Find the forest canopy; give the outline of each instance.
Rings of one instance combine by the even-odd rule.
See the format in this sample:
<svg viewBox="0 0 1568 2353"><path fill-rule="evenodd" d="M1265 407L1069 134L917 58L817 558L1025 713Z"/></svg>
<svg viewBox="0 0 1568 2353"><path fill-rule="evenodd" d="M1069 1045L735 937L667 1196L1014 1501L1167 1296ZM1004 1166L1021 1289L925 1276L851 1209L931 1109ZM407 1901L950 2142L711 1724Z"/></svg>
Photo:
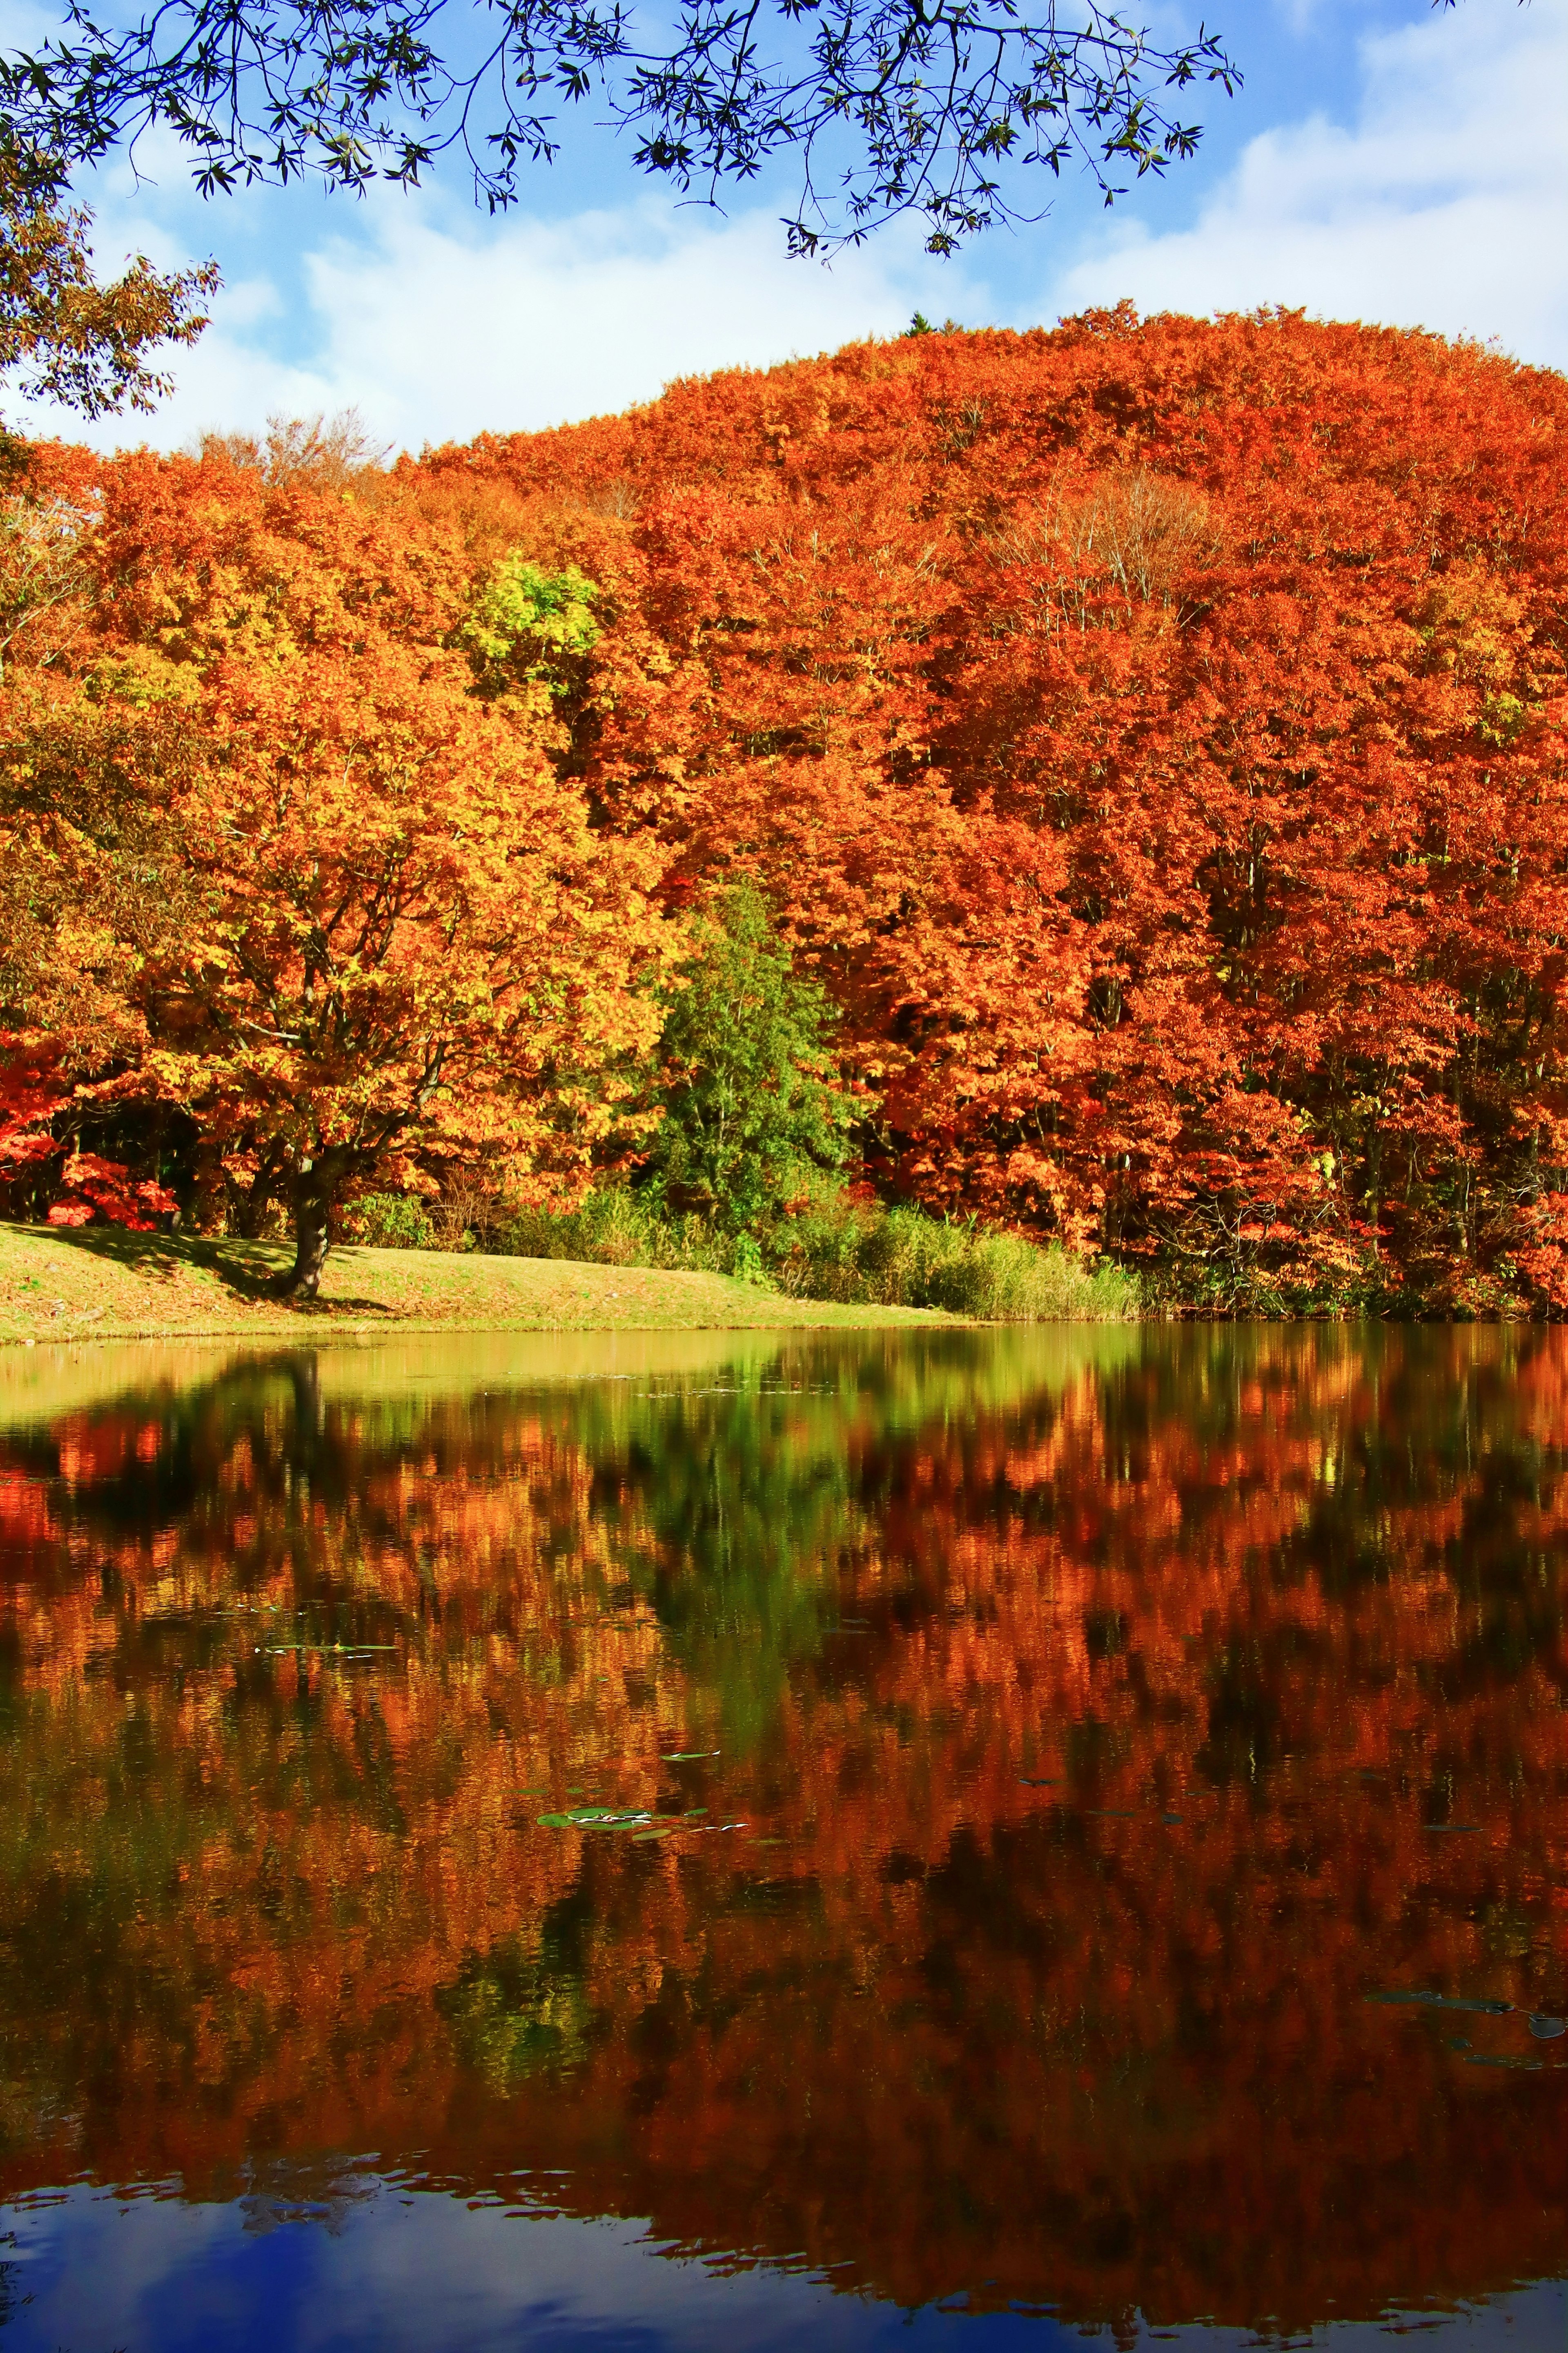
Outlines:
<svg viewBox="0 0 1568 2353"><path fill-rule="evenodd" d="M1559 1313L1568 1306L1568 809L1564 797L1568 385L1473 345L1278 313L1205 323L1122 309L1028 334L937 332L683 385L625 417L432 451L416 462L276 479L215 442L198 460L35 448L0 536L8 649L0 822L13 1209L91 1216L141 1186L195 1222L242 1219L252 1193L297 1202L329 1153L340 1198L369 1185L564 1187L657 1169L658 1046L715 894L747 887L801 986L819 992L860 1190L1035 1235L1138 1269L1157 1296L1204 1308Z"/></svg>

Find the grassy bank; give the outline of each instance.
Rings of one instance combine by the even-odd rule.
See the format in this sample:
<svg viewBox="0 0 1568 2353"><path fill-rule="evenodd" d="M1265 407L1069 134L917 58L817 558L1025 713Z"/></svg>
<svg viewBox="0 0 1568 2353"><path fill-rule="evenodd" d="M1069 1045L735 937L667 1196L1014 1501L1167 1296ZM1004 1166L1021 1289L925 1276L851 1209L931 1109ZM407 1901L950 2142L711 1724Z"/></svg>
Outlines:
<svg viewBox="0 0 1568 2353"><path fill-rule="evenodd" d="M330 1254L321 1299L307 1305L289 1305L272 1295L272 1284L290 1256L281 1246L265 1243L189 1241L103 1227L60 1230L0 1222L0 1343L98 1338L353 1334L401 1330L763 1329L939 1324L953 1318L910 1310L836 1304L784 1296L717 1274L422 1250L338 1247Z"/></svg>
<svg viewBox="0 0 1568 2353"><path fill-rule="evenodd" d="M353 1210L363 1241L416 1249L458 1245L506 1256L741 1276L798 1301L858 1308L915 1307L982 1323L1118 1322L1139 1320L1142 1312L1139 1282L1114 1265L1084 1263L1058 1248L971 1223L934 1219L912 1208L858 1201L832 1183L792 1212L762 1215L749 1229L729 1230L699 1216L668 1214L655 1198L621 1186L596 1189L569 1213L512 1208L465 1226L453 1217L441 1235L419 1204L403 1196L373 1196Z"/></svg>

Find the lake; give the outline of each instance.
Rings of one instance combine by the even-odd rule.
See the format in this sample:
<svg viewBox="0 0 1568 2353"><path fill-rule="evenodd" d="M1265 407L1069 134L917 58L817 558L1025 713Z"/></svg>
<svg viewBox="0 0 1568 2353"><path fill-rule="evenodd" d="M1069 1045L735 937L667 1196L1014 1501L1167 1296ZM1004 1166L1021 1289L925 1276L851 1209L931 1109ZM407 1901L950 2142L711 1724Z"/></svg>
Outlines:
<svg viewBox="0 0 1568 2353"><path fill-rule="evenodd" d="M0 1371L0 2353L624 2348L1048 2348L1064 2339L1358 2345L1415 2327L1466 2346L1563 2352L1568 2320L1568 1331L1284 1326L504 1337L261 1353L191 1346L5 1351Z"/></svg>

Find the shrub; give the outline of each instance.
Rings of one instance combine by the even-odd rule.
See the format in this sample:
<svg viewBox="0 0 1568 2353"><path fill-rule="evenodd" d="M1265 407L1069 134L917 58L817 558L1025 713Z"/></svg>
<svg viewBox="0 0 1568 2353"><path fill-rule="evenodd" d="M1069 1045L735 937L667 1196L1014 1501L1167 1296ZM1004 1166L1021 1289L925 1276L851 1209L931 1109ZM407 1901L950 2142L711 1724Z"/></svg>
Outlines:
<svg viewBox="0 0 1568 2353"><path fill-rule="evenodd" d="M482 1247L505 1254L670 1270L728 1273L746 1281L768 1282L765 1254L752 1233L731 1230L697 1214L670 1212L657 1197L615 1184L591 1193L574 1209L516 1208L484 1239Z"/></svg>
<svg viewBox="0 0 1568 2353"><path fill-rule="evenodd" d="M624 1187L605 1187L570 1212L519 1209L489 1245L510 1254L721 1272L767 1284L789 1295L850 1303L921 1305L994 1322L1120 1321L1140 1313L1136 1281L1111 1266L1088 1270L1055 1245L1041 1247L1021 1237L930 1219L916 1209L856 1202L843 1192L825 1194L802 1212L733 1233L695 1215L671 1216L650 1198Z"/></svg>
<svg viewBox="0 0 1568 2353"><path fill-rule="evenodd" d="M1127 1320L1139 1313L1138 1284L1115 1267L1088 1268L1053 1244L1043 1247L1017 1235L986 1231L973 1224L936 1220L913 1208L856 1204L841 1197L781 1224L770 1239L770 1257L777 1286L788 1294L851 1303L925 1306L995 1322Z"/></svg>
<svg viewBox="0 0 1568 2353"><path fill-rule="evenodd" d="M395 1193L382 1192L366 1195L345 1206L341 1215L342 1240L349 1242L382 1249L435 1249L438 1238L425 1205L416 1197Z"/></svg>

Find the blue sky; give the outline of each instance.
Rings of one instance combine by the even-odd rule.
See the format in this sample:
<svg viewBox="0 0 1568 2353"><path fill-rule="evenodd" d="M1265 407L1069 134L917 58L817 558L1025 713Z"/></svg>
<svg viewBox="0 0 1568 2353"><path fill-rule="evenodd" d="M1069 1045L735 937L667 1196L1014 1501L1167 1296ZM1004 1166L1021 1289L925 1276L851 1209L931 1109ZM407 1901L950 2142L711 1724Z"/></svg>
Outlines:
<svg viewBox="0 0 1568 2353"><path fill-rule="evenodd" d="M1268 301L1490 339L1531 362L1568 365L1568 0L1464 0L1451 12L1405 0L1222 0L1211 18L1247 73L1241 96L1205 95L1202 158L1105 215L1089 185L1063 183L1049 216L1034 227L990 234L945 264L922 254L917 228L899 227L828 266L786 259L779 217L793 194L787 179L743 192L726 216L679 206L631 169L625 149L591 130L565 163L536 174L521 209L493 221L477 210L457 171L412 198L386 189L362 201L310 188L200 201L173 151L148 154L140 188L121 165L83 193L97 206L101 265L140 248L165 266L214 255L226 279L206 336L175 361L176 393L154 418L106 423L91 438L176 446L202 428L355 406L379 438L404 447L579 418L654 396L671 377L765 364L901 328L914 309L973 324L1030 325L1128 294L1144 310L1245 310ZM1146 0L1151 21L1173 34L1196 21L1181 0ZM10 0L13 38L36 34L48 0Z"/></svg>

